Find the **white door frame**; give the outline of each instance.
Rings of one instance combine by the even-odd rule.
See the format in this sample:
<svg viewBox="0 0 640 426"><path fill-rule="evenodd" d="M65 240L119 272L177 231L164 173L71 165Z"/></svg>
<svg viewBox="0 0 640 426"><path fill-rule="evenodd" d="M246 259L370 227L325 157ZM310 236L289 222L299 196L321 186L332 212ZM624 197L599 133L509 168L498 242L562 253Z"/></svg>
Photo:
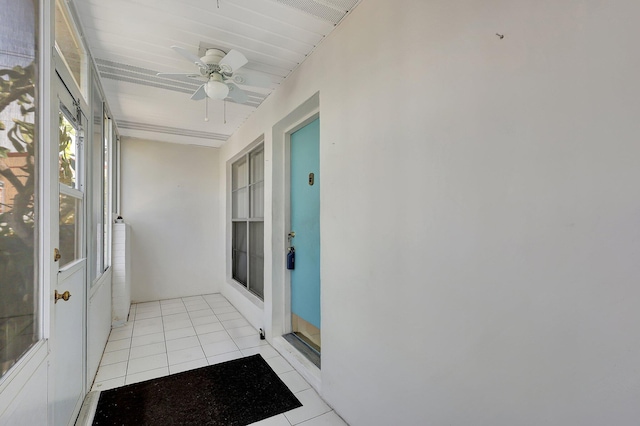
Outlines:
<svg viewBox="0 0 640 426"><path fill-rule="evenodd" d="M271 202L271 210L265 203L265 239L268 235L267 226L271 227L271 246L265 253L265 263L271 261L271 276L265 276L265 320L267 332L267 338L274 346L291 364L317 391L321 391L321 370L302 356L281 336L291 331L290 277L286 268L286 253L287 235L290 230L290 213L289 154L290 134L312 121L320 115L320 93L317 92L273 126L271 144L271 200L265 202ZM270 292L270 306L267 306L267 291ZM265 140L265 152L270 152L266 145L268 138ZM265 190L265 197L270 194Z"/></svg>

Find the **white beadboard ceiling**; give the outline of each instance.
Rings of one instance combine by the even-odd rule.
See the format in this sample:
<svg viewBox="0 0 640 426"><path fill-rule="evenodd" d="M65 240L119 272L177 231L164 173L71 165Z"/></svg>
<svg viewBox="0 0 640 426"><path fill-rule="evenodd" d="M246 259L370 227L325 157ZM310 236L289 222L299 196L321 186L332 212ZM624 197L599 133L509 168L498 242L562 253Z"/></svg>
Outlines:
<svg viewBox="0 0 640 426"><path fill-rule="evenodd" d="M313 50L361 0L69 0L78 15L83 34L97 66L108 103L121 135L155 140L220 147L260 104ZM244 54L250 61L240 70L247 73L261 73L273 82L269 89L241 86L250 96L247 104L239 104L229 101L208 100L209 121L205 121L205 100L194 101L189 98L201 83L187 79L169 79L156 76L158 72L185 73L196 72L197 68L171 49L173 44L202 57L206 48L235 49Z"/></svg>

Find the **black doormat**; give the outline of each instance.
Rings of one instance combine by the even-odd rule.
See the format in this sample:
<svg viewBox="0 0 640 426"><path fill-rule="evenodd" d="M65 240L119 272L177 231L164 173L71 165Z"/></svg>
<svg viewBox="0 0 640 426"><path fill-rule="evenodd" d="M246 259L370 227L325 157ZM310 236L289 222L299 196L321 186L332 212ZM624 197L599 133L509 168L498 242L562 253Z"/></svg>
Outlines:
<svg viewBox="0 0 640 426"><path fill-rule="evenodd" d="M93 422L94 426L116 425L121 426L136 425L204 425L243 426L303 406L259 354L222 363L101 392Z"/></svg>

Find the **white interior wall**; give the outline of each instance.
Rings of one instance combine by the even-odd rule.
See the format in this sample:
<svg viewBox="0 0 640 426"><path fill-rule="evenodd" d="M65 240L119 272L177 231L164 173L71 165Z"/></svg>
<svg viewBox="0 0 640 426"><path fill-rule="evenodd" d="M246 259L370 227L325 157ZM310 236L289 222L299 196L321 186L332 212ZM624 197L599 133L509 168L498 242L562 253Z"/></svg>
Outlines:
<svg viewBox="0 0 640 426"><path fill-rule="evenodd" d="M365 0L233 136L221 151L220 166L263 133L267 152L272 152L271 127L319 90L321 125L322 395L352 426L402 424L566 425L635 424L640 416L640 310L636 309L640 292L639 163L640 52L635 44L640 37L640 3L630 0L616 2L503 0L489 2L432 0ZM266 172L275 177L280 171L271 169L268 156ZM266 291L278 286L267 276Z"/></svg>
<svg viewBox="0 0 640 426"><path fill-rule="evenodd" d="M131 289L133 302L147 301L219 292L214 260L223 255L215 241L221 238L223 218L219 216L219 206L223 200L218 194L219 178L216 168L218 157L218 149L190 145L176 144L127 138L122 138L122 204L121 213L125 221L131 225L132 280Z"/></svg>

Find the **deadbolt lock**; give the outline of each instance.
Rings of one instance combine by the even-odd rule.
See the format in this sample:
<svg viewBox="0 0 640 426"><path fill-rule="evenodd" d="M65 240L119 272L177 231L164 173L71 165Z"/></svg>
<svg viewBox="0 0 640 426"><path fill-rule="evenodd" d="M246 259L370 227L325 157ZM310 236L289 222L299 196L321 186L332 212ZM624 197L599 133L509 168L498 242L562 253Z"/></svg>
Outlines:
<svg viewBox="0 0 640 426"><path fill-rule="evenodd" d="M309 173L308 180L310 186L313 186L315 178L314 173Z"/></svg>
<svg viewBox="0 0 640 426"><path fill-rule="evenodd" d="M62 256L58 248L54 248L54 262L56 262L61 259Z"/></svg>
<svg viewBox="0 0 640 426"><path fill-rule="evenodd" d="M70 292L69 291L65 291L65 292L61 294L56 290L55 289L54 296L54 303L58 303L56 302L61 299L65 301L68 301L71 296Z"/></svg>

